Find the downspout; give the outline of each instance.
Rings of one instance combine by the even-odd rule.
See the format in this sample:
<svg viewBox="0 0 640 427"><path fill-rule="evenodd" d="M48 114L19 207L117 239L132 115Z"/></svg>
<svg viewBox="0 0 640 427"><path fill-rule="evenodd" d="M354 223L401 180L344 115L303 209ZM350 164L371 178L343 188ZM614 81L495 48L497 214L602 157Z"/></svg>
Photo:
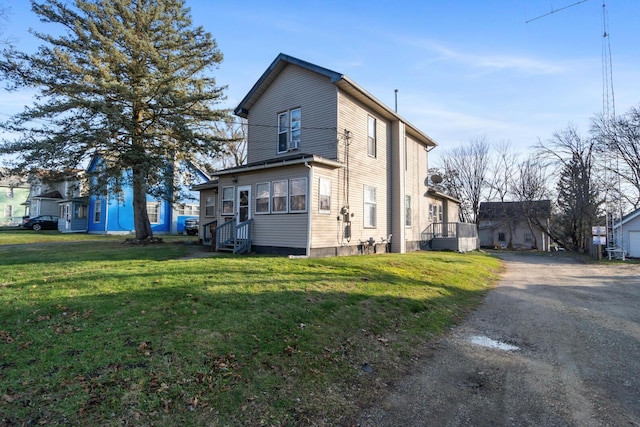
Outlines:
<svg viewBox="0 0 640 427"><path fill-rule="evenodd" d="M305 165L309 170L309 178L307 194L309 195L309 200L307 200L307 206L308 210L307 211L308 215L307 217L308 225L307 236L306 257L310 257L311 244L312 232L311 233L312 215L311 200L313 185L313 166L306 161L305 160Z"/></svg>

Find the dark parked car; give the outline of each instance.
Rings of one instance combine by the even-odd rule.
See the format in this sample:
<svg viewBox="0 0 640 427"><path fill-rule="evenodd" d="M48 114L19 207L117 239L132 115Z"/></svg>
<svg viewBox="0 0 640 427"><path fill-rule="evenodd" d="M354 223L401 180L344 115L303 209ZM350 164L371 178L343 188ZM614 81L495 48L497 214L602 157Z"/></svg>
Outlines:
<svg viewBox="0 0 640 427"><path fill-rule="evenodd" d="M199 224L199 220L194 218L189 218L185 220L185 230L188 235L196 235L198 234Z"/></svg>
<svg viewBox="0 0 640 427"><path fill-rule="evenodd" d="M58 228L58 216L48 215L41 215L36 217L24 219L22 225L23 228L31 229L36 231L44 229L57 230Z"/></svg>

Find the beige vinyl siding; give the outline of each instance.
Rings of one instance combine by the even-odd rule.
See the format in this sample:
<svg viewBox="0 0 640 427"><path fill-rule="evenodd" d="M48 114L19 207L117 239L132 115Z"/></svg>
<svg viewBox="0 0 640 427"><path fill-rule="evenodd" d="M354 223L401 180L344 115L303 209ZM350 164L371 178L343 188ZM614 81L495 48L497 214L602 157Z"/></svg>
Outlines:
<svg viewBox="0 0 640 427"><path fill-rule="evenodd" d="M249 127L248 136L248 163L259 162L299 152L316 154L331 159L336 159L337 136L336 125L337 111L336 88L328 78L291 64L286 66L278 76L251 108L248 118ZM277 154L278 131L277 126L277 114L296 108L301 108L301 141L299 150Z"/></svg>
<svg viewBox="0 0 640 427"><path fill-rule="evenodd" d="M361 104L343 92L339 92L338 97L339 102L338 113L338 129L350 131L349 160L349 199L348 204L343 193L345 182L344 176L346 169L337 171L340 176L339 180L337 208L349 204L350 210L354 215L351 219L351 245L358 244L360 240L366 240L372 237L377 241L389 234L388 210L389 206L388 193L389 180L388 174L390 135L390 123L374 111ZM376 211L377 215L375 228L364 228L364 184L376 187ZM377 154L375 158L367 155L368 115L376 119ZM339 160L346 164L344 141L340 141Z"/></svg>
<svg viewBox="0 0 640 427"><path fill-rule="evenodd" d="M309 178L309 169L303 164L293 166L270 169L237 175L238 183L232 183L230 176L221 176L219 182L219 188L233 186L236 190L238 186L251 185L251 215L253 219L252 244L258 246L281 247L306 248L308 229L307 225L310 197L307 193L307 212L301 213L255 214L256 184L292 178ZM220 194L218 200L218 207L222 203ZM219 224L225 220L224 218L219 218Z"/></svg>
<svg viewBox="0 0 640 427"><path fill-rule="evenodd" d="M343 204L340 204L340 197L339 193L343 187L340 181L343 176L342 169L330 169L319 166L314 166L313 179L311 190L310 206L312 221L312 231L311 248L323 248L341 246L349 244L343 237L343 223L337 219L340 214L340 210ZM330 179L331 183L331 208L329 213L319 213L319 186L320 178Z"/></svg>
<svg viewBox="0 0 640 427"><path fill-rule="evenodd" d="M409 136L407 136L407 151L406 156L407 162L405 180L405 189L406 195L411 195L411 227L406 227L405 232L405 239L408 241L419 241L421 238L421 233L429 226L428 215L429 200L426 196L428 189L426 183L428 174L427 159L427 152L425 146Z"/></svg>

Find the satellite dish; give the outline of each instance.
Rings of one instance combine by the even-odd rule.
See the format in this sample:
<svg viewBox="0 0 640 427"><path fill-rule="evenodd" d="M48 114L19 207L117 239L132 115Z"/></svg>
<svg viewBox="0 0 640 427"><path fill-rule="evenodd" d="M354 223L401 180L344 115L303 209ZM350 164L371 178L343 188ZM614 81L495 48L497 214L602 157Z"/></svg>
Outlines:
<svg viewBox="0 0 640 427"><path fill-rule="evenodd" d="M442 183L443 180L441 176L437 174L435 174L430 177L432 178L430 178L433 183L436 184Z"/></svg>

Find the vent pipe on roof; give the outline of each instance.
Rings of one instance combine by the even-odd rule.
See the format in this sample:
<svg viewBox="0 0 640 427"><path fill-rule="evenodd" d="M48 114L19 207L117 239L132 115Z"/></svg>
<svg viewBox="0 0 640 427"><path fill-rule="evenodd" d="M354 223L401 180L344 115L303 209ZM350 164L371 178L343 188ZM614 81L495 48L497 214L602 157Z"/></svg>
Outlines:
<svg viewBox="0 0 640 427"><path fill-rule="evenodd" d="M396 114L398 110L397 97L398 93L398 89L395 89L395 110Z"/></svg>

